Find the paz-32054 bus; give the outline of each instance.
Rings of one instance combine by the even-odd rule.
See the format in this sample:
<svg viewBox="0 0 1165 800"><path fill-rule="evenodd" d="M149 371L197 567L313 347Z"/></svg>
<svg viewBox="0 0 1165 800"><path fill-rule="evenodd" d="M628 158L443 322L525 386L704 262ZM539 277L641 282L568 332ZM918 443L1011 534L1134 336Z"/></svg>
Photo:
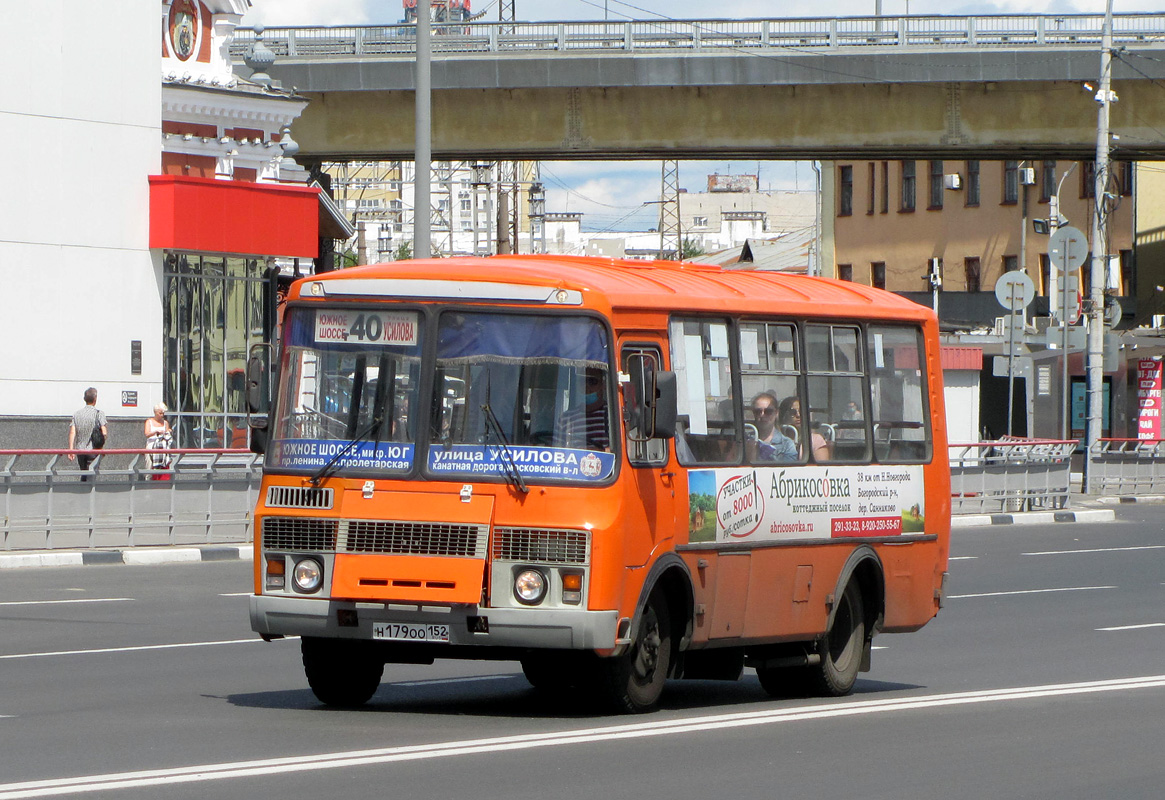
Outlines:
<svg viewBox="0 0 1165 800"><path fill-rule="evenodd" d="M736 679L750 666L768 693L846 694L869 663L874 633L915 631L941 606L947 565L950 501L937 325L931 310L877 289L828 279L672 263L549 256L507 256L404 262L326 273L294 283L285 307L272 407L254 421L253 444L267 454L255 525L253 628L265 638L299 635L307 680L319 701L340 706L362 705L377 691L386 663L429 663L438 658L517 660L533 686L594 691L625 711L655 708L667 677ZM256 365L250 377L255 404L266 373Z"/></svg>

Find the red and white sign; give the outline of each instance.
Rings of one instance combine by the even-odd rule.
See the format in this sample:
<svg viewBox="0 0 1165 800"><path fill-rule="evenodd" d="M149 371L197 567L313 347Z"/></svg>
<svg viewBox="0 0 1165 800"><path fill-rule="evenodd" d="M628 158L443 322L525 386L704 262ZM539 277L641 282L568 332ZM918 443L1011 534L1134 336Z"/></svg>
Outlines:
<svg viewBox="0 0 1165 800"><path fill-rule="evenodd" d="M1161 418L1162 410L1162 361L1155 359L1140 359L1137 363L1137 424L1136 433L1138 439L1160 439L1162 432Z"/></svg>

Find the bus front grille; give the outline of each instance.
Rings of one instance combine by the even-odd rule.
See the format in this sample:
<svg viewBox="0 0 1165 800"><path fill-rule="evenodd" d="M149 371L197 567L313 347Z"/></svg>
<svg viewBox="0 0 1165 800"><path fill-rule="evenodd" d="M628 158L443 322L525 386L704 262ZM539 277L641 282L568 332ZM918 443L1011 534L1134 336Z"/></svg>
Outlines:
<svg viewBox="0 0 1165 800"><path fill-rule="evenodd" d="M488 525L429 522L346 520L339 541L339 552L473 557L484 558L488 536Z"/></svg>
<svg viewBox="0 0 1165 800"><path fill-rule="evenodd" d="M301 508L326 510L332 508L334 494L332 488L297 487L289 486L268 486L265 506L276 508Z"/></svg>
<svg viewBox="0 0 1165 800"><path fill-rule="evenodd" d="M589 532L580 530L501 527L495 529L492 557L496 560L558 564L586 565L589 561Z"/></svg>
<svg viewBox="0 0 1165 800"><path fill-rule="evenodd" d="M304 517L288 517L268 516L263 518L262 529L262 545L266 549L293 551L317 551L330 552L335 550L339 525L339 520Z"/></svg>

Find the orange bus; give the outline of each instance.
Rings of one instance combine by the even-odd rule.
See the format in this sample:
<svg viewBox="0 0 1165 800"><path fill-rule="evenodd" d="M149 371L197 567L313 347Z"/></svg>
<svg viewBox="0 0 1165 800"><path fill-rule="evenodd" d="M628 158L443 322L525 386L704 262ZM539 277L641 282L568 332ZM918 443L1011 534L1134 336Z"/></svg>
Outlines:
<svg viewBox="0 0 1165 800"><path fill-rule="evenodd" d="M377 691L386 663L430 663L439 658L517 660L535 688L595 691L621 711L655 708L666 678L738 679L751 666L768 693L846 694L869 663L874 633L914 631L929 622L943 602L950 526L950 486L936 317L930 309L871 287L827 279L688 264L558 256L501 256L401 262L326 273L294 283L285 308L277 371L252 358L249 377L254 447L266 454L257 512L251 626L265 639L299 635L307 681L320 702L343 706L362 705ZM261 407L267 380L274 385L271 409Z"/></svg>

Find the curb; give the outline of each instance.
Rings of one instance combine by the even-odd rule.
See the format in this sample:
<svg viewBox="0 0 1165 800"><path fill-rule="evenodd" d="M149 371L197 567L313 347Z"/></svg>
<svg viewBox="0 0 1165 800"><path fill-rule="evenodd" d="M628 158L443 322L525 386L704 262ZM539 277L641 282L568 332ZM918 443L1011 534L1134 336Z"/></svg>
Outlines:
<svg viewBox="0 0 1165 800"><path fill-rule="evenodd" d="M0 554L0 570L27 567L68 567L90 565L154 565L168 563L184 563L237 560L248 561L253 560L253 546L248 545L219 545L200 547L131 548L122 550L53 551Z"/></svg>
<svg viewBox="0 0 1165 800"><path fill-rule="evenodd" d="M1139 503L1160 503L1165 501L1165 495L1137 495L1135 496L1110 496L1097 498L1096 502L1101 504L1110 505L1115 505Z"/></svg>
<svg viewBox="0 0 1165 800"><path fill-rule="evenodd" d="M997 525L1032 525L1065 522L1110 522L1115 520L1115 511L1111 509L1081 509L1056 511L969 515L952 515L951 525L952 529Z"/></svg>

